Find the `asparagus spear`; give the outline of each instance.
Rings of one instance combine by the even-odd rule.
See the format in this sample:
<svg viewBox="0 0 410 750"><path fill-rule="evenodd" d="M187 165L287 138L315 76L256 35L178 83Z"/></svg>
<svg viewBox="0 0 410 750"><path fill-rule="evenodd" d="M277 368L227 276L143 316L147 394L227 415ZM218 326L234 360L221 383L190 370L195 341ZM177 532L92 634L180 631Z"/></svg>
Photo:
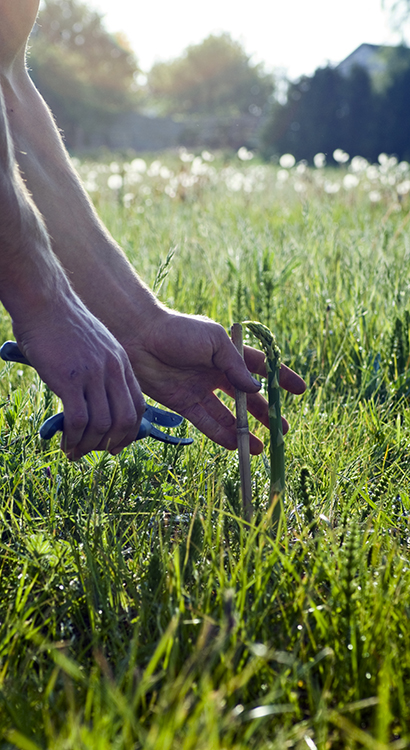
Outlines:
<svg viewBox="0 0 410 750"><path fill-rule="evenodd" d="M285 490L285 471L284 446L280 402L279 374L281 359L281 353L273 333L264 325L257 321L245 321L244 324L249 330L261 343L266 355L266 364L268 379L269 420L270 438L270 503L276 502L272 517L273 524L279 521Z"/></svg>

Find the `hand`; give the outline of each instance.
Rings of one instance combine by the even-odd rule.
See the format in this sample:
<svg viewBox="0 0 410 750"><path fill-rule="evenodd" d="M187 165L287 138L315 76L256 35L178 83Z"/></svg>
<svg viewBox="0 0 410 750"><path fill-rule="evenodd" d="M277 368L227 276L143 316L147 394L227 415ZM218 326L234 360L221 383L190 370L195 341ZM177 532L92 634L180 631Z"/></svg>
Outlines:
<svg viewBox="0 0 410 750"><path fill-rule="evenodd" d="M248 409L264 426L269 427L268 403L258 391L260 386L252 377L250 372L266 377L265 358L264 353L248 346L244 348L245 364L221 325L208 319L182 314L159 308L143 338L135 338L131 341L123 342L143 392L157 401L184 416L213 441L231 450L237 448L236 421L230 410L219 399L214 392L217 388L234 397L235 387L248 393ZM280 384L292 393L301 394L305 389L304 381L285 365L281 367ZM262 452L263 444L256 436L250 435L250 451L255 454ZM289 428L284 419L284 433Z"/></svg>
<svg viewBox="0 0 410 750"><path fill-rule="evenodd" d="M109 450L113 453L117 453L136 438L145 408L145 402L125 351L109 332L82 304L73 294L67 294L52 311L48 310L47 315L35 315L31 321L12 323L19 347L47 385L62 399L64 408L64 430L61 446L70 459L77 459L91 450Z"/></svg>

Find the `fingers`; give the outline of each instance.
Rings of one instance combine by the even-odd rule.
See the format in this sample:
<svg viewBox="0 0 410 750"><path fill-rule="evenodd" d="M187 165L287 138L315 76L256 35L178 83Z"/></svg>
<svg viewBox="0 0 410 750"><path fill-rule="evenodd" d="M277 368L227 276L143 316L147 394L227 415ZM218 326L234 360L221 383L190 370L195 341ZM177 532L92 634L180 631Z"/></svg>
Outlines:
<svg viewBox="0 0 410 750"><path fill-rule="evenodd" d="M212 393L200 403L196 403L185 410L184 415L189 420L202 432L213 441L229 450L235 450L237 447L236 420L234 416L226 406ZM263 449L263 443L255 436L250 433L250 452L255 455L260 454Z"/></svg>
<svg viewBox="0 0 410 750"><path fill-rule="evenodd" d="M61 448L65 451L69 458L77 458L81 456L77 454L77 448L81 443L82 439L87 427L89 420L87 403L84 397L79 396L76 400L74 397L64 402L64 430L61 442Z"/></svg>
<svg viewBox="0 0 410 750"><path fill-rule="evenodd" d="M281 387L290 392L296 395L300 395L304 393L306 389L306 385L303 379L295 372L285 365L281 364L279 380ZM247 366L251 372L266 378L267 376L265 360L265 354L261 351L245 345L244 350L244 357Z"/></svg>
<svg viewBox="0 0 410 750"><path fill-rule="evenodd" d="M75 460L93 450L110 450L112 454L117 454L127 445L136 439L143 414L145 410L145 402L136 380L130 369L126 374L118 367L118 372L112 383L106 385L102 380L98 386L94 383L87 388L83 397L63 399L65 415L64 424L64 431L61 446L71 460Z"/></svg>
<svg viewBox="0 0 410 750"><path fill-rule="evenodd" d="M244 346L244 361L226 334L226 336L221 341L214 354L213 361L214 365L224 373L230 383L236 388L248 393L254 393L258 390L259 386L256 380L252 377L251 373L257 374L263 377L267 376L265 360L265 354L261 351L248 346ZM280 385L290 392L299 395L305 391L306 385L301 377L287 366L282 364L280 372Z"/></svg>
<svg viewBox="0 0 410 750"><path fill-rule="evenodd" d="M228 380L235 388L248 393L254 393L258 391L260 386L257 380L253 378L248 368L243 359L223 329L221 327L221 336L220 341L216 344L213 359L213 363L215 367L224 373ZM253 372L259 372L256 368Z"/></svg>
<svg viewBox="0 0 410 750"><path fill-rule="evenodd" d="M304 393L306 389L306 384L304 380L295 372L286 366L287 365L282 364L280 369L279 380L280 386L291 393L296 395L300 395Z"/></svg>
<svg viewBox="0 0 410 750"><path fill-rule="evenodd" d="M244 357L246 365L251 372L259 375L266 378L267 374L265 362L265 355L262 351L246 345L244 347Z"/></svg>

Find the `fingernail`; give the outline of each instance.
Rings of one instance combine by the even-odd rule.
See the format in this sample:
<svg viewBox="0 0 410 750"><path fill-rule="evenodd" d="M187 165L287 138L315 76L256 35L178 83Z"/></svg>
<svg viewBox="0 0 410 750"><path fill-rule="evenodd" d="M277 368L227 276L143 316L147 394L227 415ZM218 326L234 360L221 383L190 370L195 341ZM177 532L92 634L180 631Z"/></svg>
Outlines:
<svg viewBox="0 0 410 750"><path fill-rule="evenodd" d="M251 377L251 378L253 382L258 388L259 389L261 388L261 384L259 380L258 380L252 376Z"/></svg>

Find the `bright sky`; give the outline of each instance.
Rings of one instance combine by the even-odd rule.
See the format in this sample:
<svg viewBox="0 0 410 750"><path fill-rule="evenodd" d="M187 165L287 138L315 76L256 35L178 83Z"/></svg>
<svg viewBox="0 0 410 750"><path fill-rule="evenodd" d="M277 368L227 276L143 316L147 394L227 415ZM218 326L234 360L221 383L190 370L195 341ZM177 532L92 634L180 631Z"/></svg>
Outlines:
<svg viewBox="0 0 410 750"><path fill-rule="evenodd" d="M291 79L303 74L311 74L319 66L339 62L363 42L375 44L397 44L401 39L389 27L387 11L382 10L382 0L253 0L249 2L234 0L206 0L200 3L187 0L149 0L141 3L134 0L89 0L89 4L105 15L106 26L111 31L123 31L129 39L143 70L147 71L155 61L171 59L178 56L190 44L200 42L211 33L228 31L234 39L241 41L246 51L256 61L263 61L269 69L282 69Z"/></svg>

